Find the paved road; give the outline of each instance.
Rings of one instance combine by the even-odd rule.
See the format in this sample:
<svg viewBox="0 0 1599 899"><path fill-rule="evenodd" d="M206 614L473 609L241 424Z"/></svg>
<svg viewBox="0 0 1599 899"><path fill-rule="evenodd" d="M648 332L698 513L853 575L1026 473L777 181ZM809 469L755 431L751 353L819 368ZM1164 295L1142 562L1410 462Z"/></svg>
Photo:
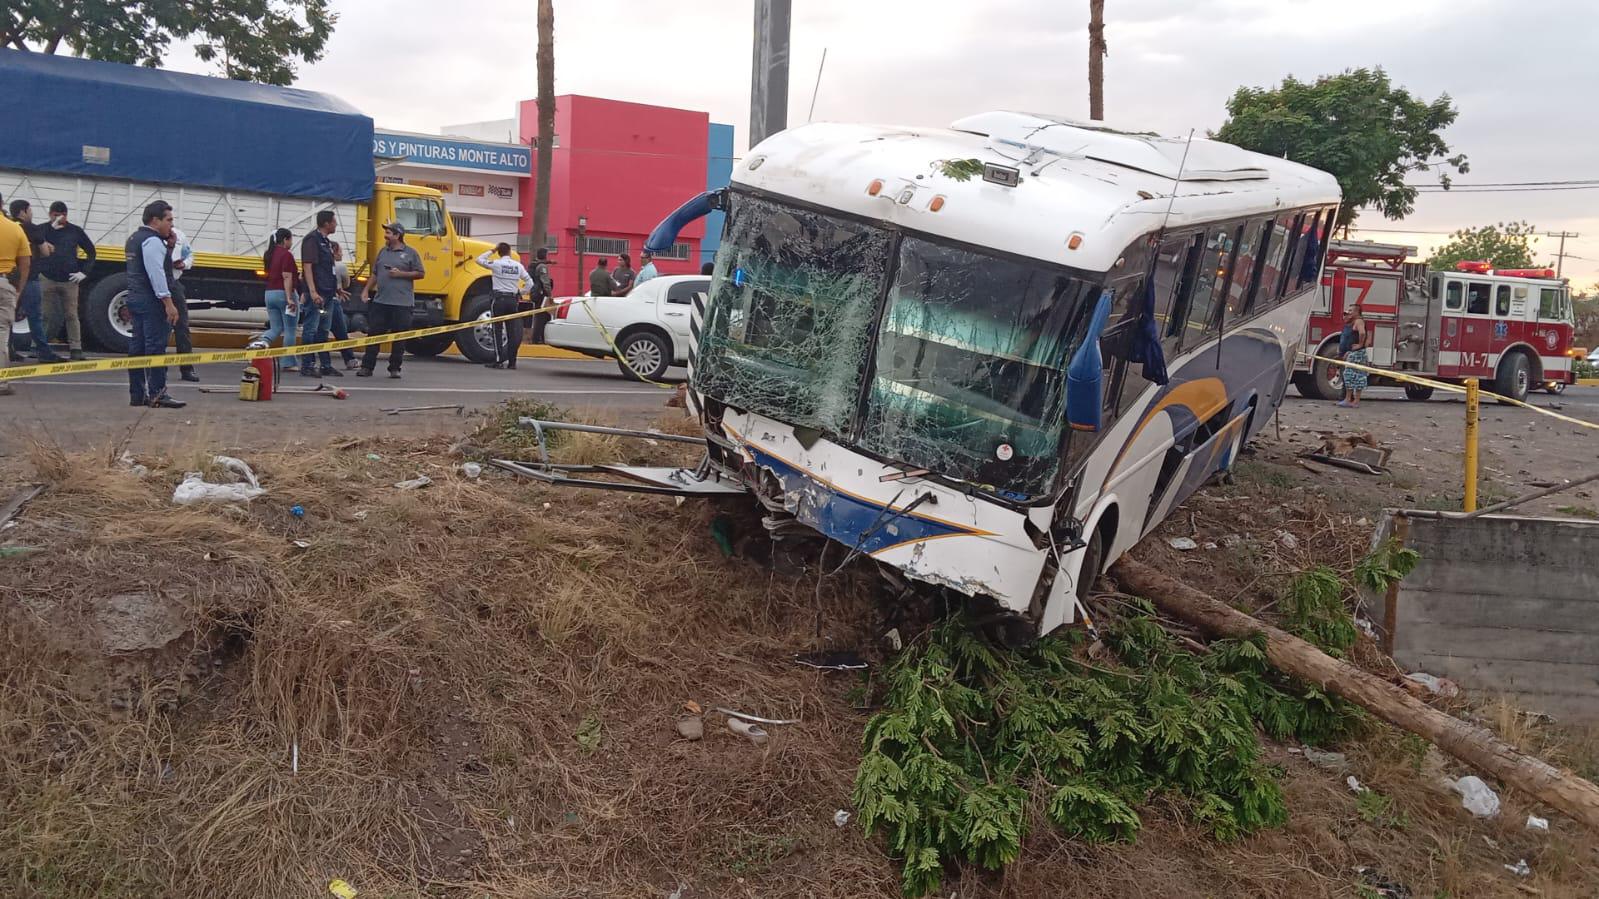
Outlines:
<svg viewBox="0 0 1599 899"><path fill-rule="evenodd" d="M282 395L267 403L241 402L234 393L200 393L198 387L237 387L239 366L229 363L200 368L201 385L178 381L176 369L169 370L172 395L189 403L183 410L145 410L129 407L126 375L107 372L17 382L17 395L0 398L7 427L0 430L0 454L13 455L31 437L69 446L105 445L133 429L132 447L137 451L179 451L198 446L271 449L303 442L313 444L341 435L423 434L461 431L463 424L452 410L387 416L381 408L460 403L468 414L514 396L530 396L623 425L645 425L664 413L669 390L624 380L613 363L522 359L515 371L494 371L458 358L414 359L406 359L403 380L357 379L353 371L326 381L349 392L344 401L318 396ZM290 374L285 380L287 386L314 386L318 381Z"/></svg>
<svg viewBox="0 0 1599 899"><path fill-rule="evenodd" d="M1599 387L1574 386L1567 387L1563 394L1553 395L1539 391L1530 393L1526 401L1531 405L1550 408L1570 413L1577 417L1596 418L1592 411L1593 407L1599 407ZM1409 403L1401 389L1389 387L1374 387L1363 393L1363 402L1388 402ZM1464 403L1464 395L1439 391L1427 403ZM1481 401L1486 404L1491 402L1493 396L1484 390ZM1289 399L1299 399L1297 391L1290 387Z"/></svg>

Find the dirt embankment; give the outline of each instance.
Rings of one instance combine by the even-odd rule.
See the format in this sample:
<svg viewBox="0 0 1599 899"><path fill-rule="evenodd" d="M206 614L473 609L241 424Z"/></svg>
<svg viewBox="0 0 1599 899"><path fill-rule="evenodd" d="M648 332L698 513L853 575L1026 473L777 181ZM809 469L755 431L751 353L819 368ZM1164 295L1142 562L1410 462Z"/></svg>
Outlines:
<svg viewBox="0 0 1599 899"><path fill-rule="evenodd" d="M479 442L514 438L489 430L472 439L347 441L317 450L249 458L269 493L248 503L177 507L169 499L183 471L203 468L204 449L146 463L141 477L103 451L71 456L40 446L24 478L49 484L3 538L36 550L0 561L0 893L23 896L321 896L335 877L374 897L568 897L854 897L899 895L898 866L882 843L833 820L849 803L872 676L820 672L793 664L795 652L864 646L876 661L888 616L877 581L854 569L828 578L800 559L772 566L751 534L714 527L738 553L727 558L712 530L713 508L664 498L555 490L490 470L473 480L458 467ZM1289 798L1288 826L1222 846L1157 801L1135 843L1091 848L1039 827L1003 876L953 871L944 886L962 896L1093 896L1413 896L1588 895L1599 876L1594 840L1557 818L1552 835L1529 834L1516 796L1497 820L1475 822L1433 784L1442 761L1397 733L1381 729L1345 749L1347 771L1319 768L1284 746L1268 747ZM1364 487L1300 470L1281 447L1267 446L1241 466L1235 484L1213 488L1186 506L1140 554L1244 609L1269 609L1286 577L1311 563L1351 568L1369 533ZM758 748L708 713L703 741L683 740L676 727L688 702L795 720ZM1594 749L1506 710L1499 726L1572 764L1595 765ZM572 460L614 459L620 449L604 439L579 438L562 451ZM1343 782L1352 773L1385 800L1359 802ZM1501 867L1525 856L1534 874L1520 880ZM1194 536L1200 550L1171 550L1167 536ZM414 491L391 486L420 474L434 482Z"/></svg>

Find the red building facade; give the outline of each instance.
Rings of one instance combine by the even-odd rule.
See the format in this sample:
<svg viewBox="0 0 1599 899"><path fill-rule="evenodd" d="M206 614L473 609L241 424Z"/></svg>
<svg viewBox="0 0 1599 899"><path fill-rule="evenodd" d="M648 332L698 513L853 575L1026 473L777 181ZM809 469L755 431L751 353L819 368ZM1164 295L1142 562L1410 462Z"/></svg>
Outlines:
<svg viewBox="0 0 1599 899"><path fill-rule="evenodd" d="M709 121L708 113L574 95L556 97L556 145L552 159L549 242L552 275L557 295L579 294L587 290L587 274L603 256L614 269L619 252L629 252L636 270L645 237L665 216L688 199L706 189ZM699 272L700 244L705 232L703 220L685 227L672 254L656 258L661 275ZM531 146L537 138L538 118L536 101L526 100L519 105L520 139ZM522 197L524 227L532 227L536 184ZM586 226L583 247L577 246L580 218Z"/></svg>

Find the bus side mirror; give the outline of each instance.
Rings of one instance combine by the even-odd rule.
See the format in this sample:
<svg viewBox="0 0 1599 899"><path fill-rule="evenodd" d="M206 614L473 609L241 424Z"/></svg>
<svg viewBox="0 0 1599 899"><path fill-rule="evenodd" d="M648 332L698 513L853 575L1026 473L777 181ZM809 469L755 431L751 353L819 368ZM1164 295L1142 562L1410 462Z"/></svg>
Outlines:
<svg viewBox="0 0 1599 899"><path fill-rule="evenodd" d="M1100 429L1103 398L1103 362L1100 347L1100 338L1110 315L1113 299L1113 290L1105 289L1100 295L1082 343L1072 358L1067 368L1066 411L1068 423L1074 431L1096 432Z"/></svg>

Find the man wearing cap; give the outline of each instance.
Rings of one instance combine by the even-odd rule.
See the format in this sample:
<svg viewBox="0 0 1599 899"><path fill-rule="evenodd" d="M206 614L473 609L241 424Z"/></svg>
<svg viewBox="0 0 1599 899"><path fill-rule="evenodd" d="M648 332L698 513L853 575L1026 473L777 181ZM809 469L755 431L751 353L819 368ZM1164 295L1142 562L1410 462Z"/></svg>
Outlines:
<svg viewBox="0 0 1599 899"><path fill-rule="evenodd" d="M643 284L659 275L654 259L654 255L650 250L646 249L641 252L642 265L634 282L635 287Z"/></svg>
<svg viewBox="0 0 1599 899"><path fill-rule="evenodd" d="M330 236L337 228L336 216L332 210L322 210L316 214L316 227L302 240L301 255L306 302L302 303L300 345L310 345L327 341L331 322L330 305L338 300L338 282L334 270L335 257ZM305 353L301 357L300 374L305 377L342 376L342 372L332 366L330 353Z"/></svg>
<svg viewBox="0 0 1599 899"><path fill-rule="evenodd" d="M8 332L15 317L19 296L16 285L26 283L31 263L31 247L26 234L20 225L4 217L0 217L0 321ZM0 338L0 365L10 364L10 344L8 339ZM13 395L14 389L8 381L0 381L0 395Z"/></svg>
<svg viewBox="0 0 1599 899"><path fill-rule="evenodd" d="M82 228L68 220L68 206L58 199L49 206L48 242L53 248L53 253L37 262L40 270L46 336L54 336L65 326L71 360L84 360L79 312L79 286L86 278L86 271L96 263L96 249ZM85 258L79 259L80 250Z"/></svg>
<svg viewBox="0 0 1599 899"><path fill-rule="evenodd" d="M502 241L492 250L483 252L476 260L478 264L491 272L492 301L491 316L498 317L515 313L518 308L518 298L523 292L522 284L531 284L533 277L512 253L508 243ZM485 366L496 369L516 367L518 347L522 340L522 319L514 319L507 322L496 322L491 327L495 349L495 361Z"/></svg>
<svg viewBox="0 0 1599 899"><path fill-rule="evenodd" d="M363 290L362 298L367 304L367 334L373 336L410 330L415 297L414 282L424 277L425 272L420 255L404 242L405 228L397 222L383 224L385 246L379 250L372 263L372 273ZM388 366L389 378L399 380L405 348L405 341L393 341ZM375 343L366 347L358 377L372 377L382 346Z"/></svg>

